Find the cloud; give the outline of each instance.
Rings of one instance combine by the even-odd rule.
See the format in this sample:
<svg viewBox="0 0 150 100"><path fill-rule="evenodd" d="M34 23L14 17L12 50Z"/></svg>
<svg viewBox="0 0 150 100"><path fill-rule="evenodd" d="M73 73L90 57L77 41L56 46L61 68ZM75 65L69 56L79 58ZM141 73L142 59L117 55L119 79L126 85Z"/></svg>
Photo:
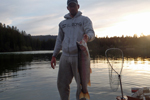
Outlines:
<svg viewBox="0 0 150 100"><path fill-rule="evenodd" d="M58 34L58 26L59 22L63 20L63 16L68 12L66 8L67 6L67 0L16 0L9 0L11 1L5 0L1 0L0 7L0 14L1 14L0 18L0 22L7 24L5 25L17 26L19 30L24 30L29 34L33 35L42 34L50 34L54 35ZM79 10L83 12L83 15L87 16L92 20L94 28L97 34L99 32L98 31L102 33L111 27L115 25L118 25L118 23L122 23L125 21L124 16L145 12L150 12L150 1L146 0L118 0L78 0L80 5L80 9Z"/></svg>
<svg viewBox="0 0 150 100"><path fill-rule="evenodd" d="M5 0L1 0L0 7L0 11L1 15L0 18L0 22L7 25L17 26L19 30L25 30L26 32L34 35L35 34L41 34L38 32L41 32L45 30L46 28L44 27L49 27L51 30L51 27L57 27L59 23L63 18L63 17L67 10L66 11L66 6L64 6L64 3L62 3L63 0L27 0L23 1L17 0L9 1L9 2ZM44 34L51 34L50 32L48 33L48 32ZM38 30L41 29L41 31Z"/></svg>
<svg viewBox="0 0 150 100"><path fill-rule="evenodd" d="M17 18L13 21L16 21L16 26L18 26L18 28L26 31L26 32L31 34L32 32L32 35L43 34L50 34L52 33L48 30L55 28L54 27L58 26L58 23L62 20L59 16L61 15L45 15L43 16L26 17L23 17ZM52 34L54 34L53 32ZM44 33L45 32L47 33Z"/></svg>

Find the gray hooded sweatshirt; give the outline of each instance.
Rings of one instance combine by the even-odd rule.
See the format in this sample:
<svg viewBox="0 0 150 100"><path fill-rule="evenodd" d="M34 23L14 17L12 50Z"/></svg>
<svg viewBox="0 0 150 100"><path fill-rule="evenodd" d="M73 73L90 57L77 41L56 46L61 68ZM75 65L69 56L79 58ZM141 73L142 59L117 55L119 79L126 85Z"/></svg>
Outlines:
<svg viewBox="0 0 150 100"><path fill-rule="evenodd" d="M93 29L91 20L87 17L86 16L82 16L82 14L79 10L78 13L72 18L69 13L64 16L65 20L61 21L59 24L59 32L57 37L55 46L53 54L53 55L55 58L61 49L62 49L62 55L67 56L78 56L78 51L76 42L79 41L81 41L83 39L83 35L86 34L88 35L89 39L88 41L90 41L94 40L95 36L94 30Z"/></svg>

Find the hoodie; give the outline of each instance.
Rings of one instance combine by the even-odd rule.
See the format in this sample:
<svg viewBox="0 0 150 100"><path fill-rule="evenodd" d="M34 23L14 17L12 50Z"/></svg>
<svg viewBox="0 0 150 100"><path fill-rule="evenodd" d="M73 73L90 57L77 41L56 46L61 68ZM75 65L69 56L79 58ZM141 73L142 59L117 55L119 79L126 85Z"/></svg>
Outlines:
<svg viewBox="0 0 150 100"><path fill-rule="evenodd" d="M79 10L78 13L72 18L69 13L64 16L65 20L61 21L59 24L59 32L57 37L55 46L53 54L54 57L56 57L62 48L62 55L67 56L78 56L78 50L76 42L79 41L81 41L83 39L83 35L86 34L87 34L89 38L88 41L90 41L94 40L95 36L94 30L93 29L91 20L87 17L86 16L82 16L82 14Z"/></svg>

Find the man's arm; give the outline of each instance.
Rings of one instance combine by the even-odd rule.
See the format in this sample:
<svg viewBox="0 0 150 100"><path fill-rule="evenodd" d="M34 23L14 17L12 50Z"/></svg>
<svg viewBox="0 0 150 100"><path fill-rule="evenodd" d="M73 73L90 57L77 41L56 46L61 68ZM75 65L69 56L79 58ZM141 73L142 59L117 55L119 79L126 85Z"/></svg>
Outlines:
<svg viewBox="0 0 150 100"><path fill-rule="evenodd" d="M51 67L54 69L56 65L56 57L60 51L62 47L62 43L64 36L64 34L60 26L60 23L59 25L59 33L57 37L56 42L54 49L54 50L51 61Z"/></svg>
<svg viewBox="0 0 150 100"><path fill-rule="evenodd" d="M87 33L88 38L88 42L92 41L93 39L94 41L95 36L95 32L94 32L91 20L87 17L85 17L84 24L84 31L86 35ZM85 36L84 37L85 39Z"/></svg>
<svg viewBox="0 0 150 100"><path fill-rule="evenodd" d="M60 28L60 23L59 26L59 31L56 41L54 49L53 56L56 57L62 48L62 43L64 36L64 34L61 27Z"/></svg>

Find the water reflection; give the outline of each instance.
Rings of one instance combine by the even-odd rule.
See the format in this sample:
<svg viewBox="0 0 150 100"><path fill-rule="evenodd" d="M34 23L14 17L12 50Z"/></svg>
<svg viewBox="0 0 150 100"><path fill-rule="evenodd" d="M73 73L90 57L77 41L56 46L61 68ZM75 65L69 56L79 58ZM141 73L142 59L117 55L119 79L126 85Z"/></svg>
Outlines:
<svg viewBox="0 0 150 100"><path fill-rule="evenodd" d="M55 70L51 69L50 64L50 62L52 54L50 53L42 53L32 54L28 53L30 54L0 54L0 99L3 100L59 100L59 96L56 85L58 69L59 59L61 54L58 55L56 68ZM120 95L119 91L115 92L115 93L111 91L109 84L109 77L107 61L104 55L100 55L95 53L90 53L91 55L91 64L92 70L91 79L92 85L89 89L91 98L91 100L111 100L112 97L115 100L116 95ZM123 88L126 94L130 95L130 88L133 87L138 87L146 86L149 84L149 80L150 76L149 77L150 69L150 59L148 58L136 57L133 58L129 57L124 57L124 66L122 76L123 74ZM71 86L71 100L75 100L76 84L74 80Z"/></svg>
<svg viewBox="0 0 150 100"><path fill-rule="evenodd" d="M9 74L9 72L17 72L19 70L23 70L23 66L24 68L28 63L30 66L30 62L31 62L33 58L32 55L16 55L12 54L14 55L0 55L0 67L1 65L0 70L0 75L4 76L2 75L5 74Z"/></svg>
<svg viewBox="0 0 150 100"><path fill-rule="evenodd" d="M4 74L8 74L10 72L16 72L20 70L25 70L27 65L30 66L31 62L49 61L51 60L52 52L53 51L32 51L30 52L21 52L1 53L0 56L0 75L3 76ZM134 68L135 65L137 67L136 70L138 67L139 66L146 66L150 65L150 58L135 57L135 58L128 57L124 57L124 62L127 66L127 63L129 68L129 65L133 67L134 70L135 66ZM96 53L92 53L91 51L91 63L107 63L106 58L104 55L100 55ZM57 58L58 62L61 55L60 53ZM149 69L148 67L145 69Z"/></svg>
<svg viewBox="0 0 150 100"><path fill-rule="evenodd" d="M0 80L3 80L4 78L11 77L15 77L18 75L16 74L11 74L13 73L17 73L17 71L21 71L29 69L31 69L26 67L31 65L31 62L35 62L39 63L43 61L50 61L51 59L52 53L47 51L40 51L33 53L33 51L31 52L22 52L24 53L19 52L15 54L13 53L8 53L0 54ZM126 69L136 70L137 71L141 72L145 72L145 73L150 71L150 58L137 57L133 58L128 57L124 57L124 65ZM104 65L102 64L107 64L107 61L105 56L103 55L99 55L95 53L91 53L91 63L93 63L93 66L90 67L95 68L102 68L100 67ZM57 63L59 63L59 59L61 55L60 53L57 58ZM59 65L55 66L58 67L58 66Z"/></svg>
<svg viewBox="0 0 150 100"><path fill-rule="evenodd" d="M11 74L13 73L17 73L17 71L21 71L29 69L29 68L26 67L31 65L31 62L35 62L39 63L43 61L50 61L51 57L52 57L52 53L51 52L43 51L45 52L41 51L41 52L39 51L35 53L33 53L33 51L28 53L27 52L23 53L25 52L21 53L22 52L13 53L8 53L0 54L0 80L4 80L2 78L12 77L16 77L17 74L13 75L15 74ZM57 62L58 61L61 54L59 54L57 58Z"/></svg>

